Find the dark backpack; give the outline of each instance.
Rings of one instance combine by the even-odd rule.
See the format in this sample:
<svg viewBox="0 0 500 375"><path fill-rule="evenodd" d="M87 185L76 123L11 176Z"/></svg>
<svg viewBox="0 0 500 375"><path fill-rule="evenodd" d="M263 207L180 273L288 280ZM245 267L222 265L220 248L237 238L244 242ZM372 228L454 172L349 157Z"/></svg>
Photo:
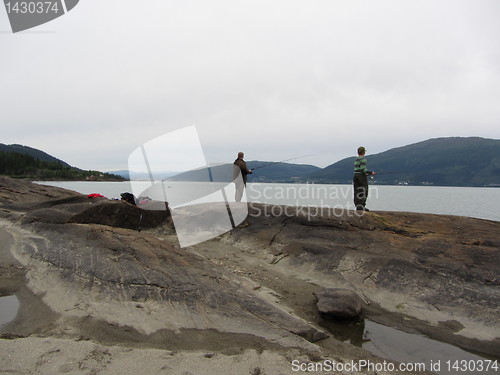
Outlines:
<svg viewBox="0 0 500 375"><path fill-rule="evenodd" d="M121 199L135 206L136 205L136 201L134 195L130 193L126 192L125 193L121 193Z"/></svg>

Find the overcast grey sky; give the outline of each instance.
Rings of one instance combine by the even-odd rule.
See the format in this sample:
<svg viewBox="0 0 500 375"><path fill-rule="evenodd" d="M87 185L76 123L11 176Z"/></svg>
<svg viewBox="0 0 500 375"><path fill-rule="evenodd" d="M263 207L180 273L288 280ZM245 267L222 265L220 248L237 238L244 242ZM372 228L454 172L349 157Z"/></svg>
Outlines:
<svg viewBox="0 0 500 375"><path fill-rule="evenodd" d="M146 2L126 0L82 0L73 10L56 20L25 32L11 34L5 9L0 9L0 99L1 143L19 143L39 148L80 168L105 170L126 169L129 154L144 142L180 128L196 124L208 162L232 162L239 150L245 151L247 160L282 160L305 154L315 155L298 161L323 167L353 154L360 144L373 153L435 137L450 136L478 136L500 139L500 0L377 0L315 0L189 1L151 0Z"/></svg>

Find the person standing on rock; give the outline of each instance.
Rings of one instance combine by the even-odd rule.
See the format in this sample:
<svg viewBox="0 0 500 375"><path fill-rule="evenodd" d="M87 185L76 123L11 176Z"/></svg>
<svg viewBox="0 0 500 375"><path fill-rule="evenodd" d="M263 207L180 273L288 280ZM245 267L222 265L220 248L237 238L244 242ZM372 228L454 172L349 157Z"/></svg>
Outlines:
<svg viewBox="0 0 500 375"><path fill-rule="evenodd" d="M252 174L252 170L247 168L246 162L244 160L244 153L239 151L237 158L234 162L234 174L233 179L236 185L236 189L235 198L236 202L241 202L242 197L244 189L246 185L247 179L247 174ZM242 179L237 178L239 173L241 173Z"/></svg>
<svg viewBox="0 0 500 375"><path fill-rule="evenodd" d="M365 211L369 211L366 207L366 202L368 195L368 175L375 175L375 171L369 171L367 165L367 161L365 155L366 151L365 147L360 146L357 151L358 156L354 164L354 175L353 179L354 191L354 203L356 210Z"/></svg>

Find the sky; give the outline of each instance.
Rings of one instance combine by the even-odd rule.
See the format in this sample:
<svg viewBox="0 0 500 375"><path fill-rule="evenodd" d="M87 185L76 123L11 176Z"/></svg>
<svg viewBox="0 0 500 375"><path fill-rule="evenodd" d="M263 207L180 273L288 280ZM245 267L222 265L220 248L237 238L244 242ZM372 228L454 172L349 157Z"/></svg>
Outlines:
<svg viewBox="0 0 500 375"><path fill-rule="evenodd" d="M0 8L0 143L26 145L40 149L79 168L108 171L126 169L129 155L146 143L182 128L195 125L207 163L233 162L238 151L244 151L246 160L278 161L313 154L293 161L323 167L354 154L358 146L366 146L368 155L431 138L453 136L475 136L500 139L500 23L500 0L325 0L179 1L81 0L73 10L50 22L23 32L12 34L5 9ZM179 159L191 157L178 145L172 144L172 149L179 149Z"/></svg>

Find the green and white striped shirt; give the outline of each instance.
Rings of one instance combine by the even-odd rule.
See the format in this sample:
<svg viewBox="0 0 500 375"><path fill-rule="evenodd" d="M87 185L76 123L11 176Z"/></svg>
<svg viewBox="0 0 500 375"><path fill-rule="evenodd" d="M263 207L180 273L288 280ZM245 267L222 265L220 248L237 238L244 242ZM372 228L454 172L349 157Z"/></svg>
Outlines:
<svg viewBox="0 0 500 375"><path fill-rule="evenodd" d="M370 174L370 173L367 168L367 162L365 157L363 156L361 156L357 158L354 164L354 173L357 174Z"/></svg>

